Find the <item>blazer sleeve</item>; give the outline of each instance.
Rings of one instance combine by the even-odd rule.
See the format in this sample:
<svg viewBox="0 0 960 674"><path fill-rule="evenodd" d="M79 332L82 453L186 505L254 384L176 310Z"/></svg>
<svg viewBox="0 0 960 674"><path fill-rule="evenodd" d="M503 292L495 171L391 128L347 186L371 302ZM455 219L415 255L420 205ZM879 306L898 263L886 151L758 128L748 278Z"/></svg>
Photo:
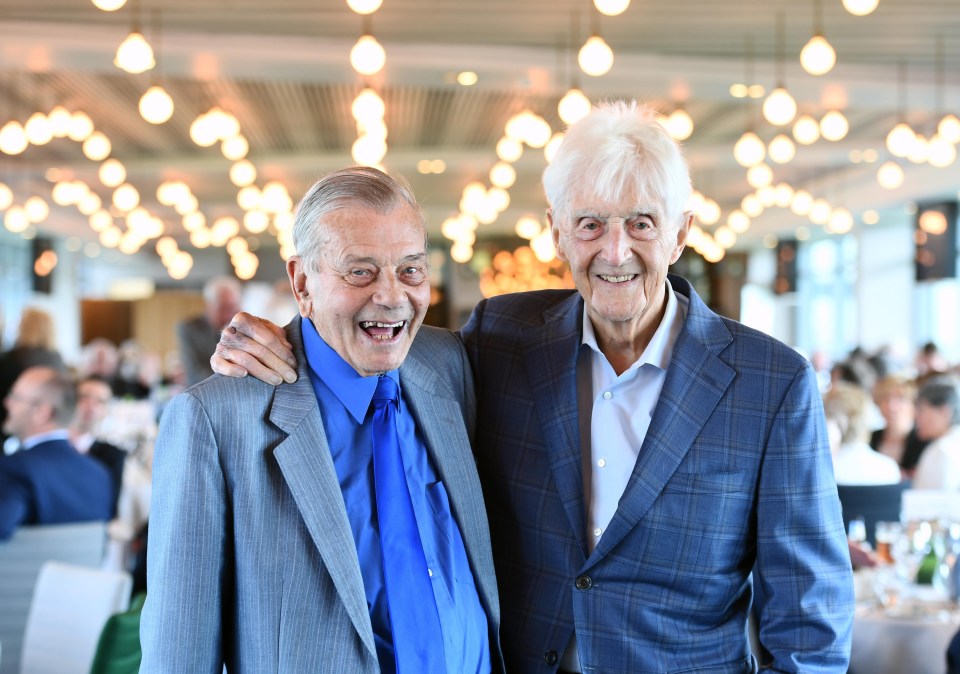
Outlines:
<svg viewBox="0 0 960 674"><path fill-rule="evenodd" d="M197 399L187 392L175 398L164 412L156 444L147 552L148 594L141 620L142 659L140 674L182 672L220 674L223 668L223 639L224 585L227 503L224 478L218 458L218 446L209 417Z"/></svg>
<svg viewBox="0 0 960 674"><path fill-rule="evenodd" d="M814 374L808 366L797 372L775 416L761 469L757 511L757 559L755 571L760 642L773 658L771 671L813 673L817 672L846 673L850 650L854 601L851 565L834 477L820 398Z"/></svg>

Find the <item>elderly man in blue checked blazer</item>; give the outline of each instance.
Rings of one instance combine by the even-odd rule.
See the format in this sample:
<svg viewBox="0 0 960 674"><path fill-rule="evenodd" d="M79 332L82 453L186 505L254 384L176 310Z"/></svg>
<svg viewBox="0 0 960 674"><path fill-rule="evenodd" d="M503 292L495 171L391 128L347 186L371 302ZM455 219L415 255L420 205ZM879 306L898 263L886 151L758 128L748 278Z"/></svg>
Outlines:
<svg viewBox="0 0 960 674"><path fill-rule="evenodd" d="M816 380L808 363L791 348L708 309L688 282L666 272L683 251L692 225L690 174L679 148L648 109L633 102L603 104L571 127L543 178L558 256L569 263L577 290L524 292L482 301L462 331L476 380L479 419L475 452L488 510L502 611L501 642L509 672L672 673L733 674L759 671L844 674L849 658L853 605L851 571ZM271 346L266 350L237 335L219 349L220 371L277 377L267 369L291 375L278 356L284 350L255 319L242 316L235 326ZM771 661L758 663L749 646L747 624L751 610L757 615L760 641Z"/></svg>

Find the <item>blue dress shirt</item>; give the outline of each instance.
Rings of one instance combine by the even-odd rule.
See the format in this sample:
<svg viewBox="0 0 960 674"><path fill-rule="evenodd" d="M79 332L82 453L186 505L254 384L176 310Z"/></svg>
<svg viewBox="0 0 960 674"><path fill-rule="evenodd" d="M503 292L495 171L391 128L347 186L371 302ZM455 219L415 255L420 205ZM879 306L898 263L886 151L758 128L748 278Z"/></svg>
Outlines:
<svg viewBox="0 0 960 674"><path fill-rule="evenodd" d="M378 377L362 377L321 338L311 321L303 320L302 334L311 382L317 398L335 469L337 473L358 555L381 671L390 674L396 672L389 614L383 576L372 464L371 404ZM439 612L447 672L491 672L488 617L480 602L459 528L452 514L445 489L436 472L401 389L400 406L397 422L408 486ZM386 374L399 383L398 370Z"/></svg>

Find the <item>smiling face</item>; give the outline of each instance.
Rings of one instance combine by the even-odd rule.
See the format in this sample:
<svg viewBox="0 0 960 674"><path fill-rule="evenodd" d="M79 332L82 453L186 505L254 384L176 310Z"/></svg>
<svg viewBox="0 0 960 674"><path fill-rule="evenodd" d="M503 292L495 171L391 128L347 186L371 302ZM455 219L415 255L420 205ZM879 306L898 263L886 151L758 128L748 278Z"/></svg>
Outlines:
<svg viewBox="0 0 960 674"><path fill-rule="evenodd" d="M404 360L429 305L430 293L425 233L413 209L404 204L385 214L361 205L349 204L324 216L323 222L314 226L323 228L323 239L312 265L297 255L289 259L287 269L302 317L311 319L321 337L362 376L370 376L398 368Z"/></svg>
<svg viewBox="0 0 960 674"><path fill-rule="evenodd" d="M606 201L592 194L574 196L562 211L549 215L559 258L569 263L576 287L584 299L586 310L603 349L605 344L630 342L642 348L659 326L665 305L665 280L669 265L678 259L683 249L692 216L685 213L680 221L667 222L661 204L643 204L628 193L618 201Z"/></svg>

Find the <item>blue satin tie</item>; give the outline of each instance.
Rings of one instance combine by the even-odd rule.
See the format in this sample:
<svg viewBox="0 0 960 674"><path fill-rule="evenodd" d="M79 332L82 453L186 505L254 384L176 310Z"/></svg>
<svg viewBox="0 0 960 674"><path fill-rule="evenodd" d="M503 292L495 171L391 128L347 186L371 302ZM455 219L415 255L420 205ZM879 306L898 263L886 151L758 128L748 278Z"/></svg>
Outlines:
<svg viewBox="0 0 960 674"><path fill-rule="evenodd" d="M398 388L394 379L380 375L373 401L374 411L372 427L374 476L385 586L398 674L420 673L429 674L446 672L443 639L438 612L426 561L406 480L396 425L396 413L398 405Z"/></svg>

